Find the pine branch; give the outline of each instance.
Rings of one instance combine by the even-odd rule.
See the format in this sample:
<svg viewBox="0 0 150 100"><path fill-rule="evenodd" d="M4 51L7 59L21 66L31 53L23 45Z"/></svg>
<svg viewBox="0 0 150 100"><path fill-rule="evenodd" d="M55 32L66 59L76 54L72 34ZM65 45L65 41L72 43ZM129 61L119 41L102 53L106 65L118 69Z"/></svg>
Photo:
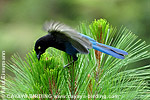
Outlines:
<svg viewBox="0 0 150 100"><path fill-rule="evenodd" d="M26 56L24 61L18 54L15 54L7 64L7 69L11 71L16 77L7 76L6 81L6 91L5 95L19 94L25 94L29 97L23 99L30 99L35 98L48 100L51 99L61 99L65 98L69 96L71 100L71 96L83 96L79 98L82 99L88 98L88 95L93 95L92 99L96 98L97 95L101 99L109 99L111 98L117 100L122 100L126 99L130 100L135 99L140 99L144 100L150 99L150 93L149 89L150 83L149 81L150 77L150 65L140 66L132 66L132 70L128 64L134 63L138 63L136 62L143 60L150 59L150 52L146 50L148 50L150 45L146 45L146 43L141 40L134 34L130 31L123 27L118 30L109 25L107 21L103 19L99 19L101 20L96 20L89 25L86 23L82 23L79 28L80 32L89 36L102 43L127 51L130 54L123 60L117 59L111 56L92 50L89 51L91 52L87 55L78 54L78 61L73 64L67 68L63 68L64 65L68 63L69 59L67 55L60 51L52 48L48 49L45 54L43 54L40 61L37 60L35 51L30 51ZM40 98L33 95L28 94L47 94L45 98ZM11 98L15 100L18 98ZM77 97L73 99L78 99Z"/></svg>

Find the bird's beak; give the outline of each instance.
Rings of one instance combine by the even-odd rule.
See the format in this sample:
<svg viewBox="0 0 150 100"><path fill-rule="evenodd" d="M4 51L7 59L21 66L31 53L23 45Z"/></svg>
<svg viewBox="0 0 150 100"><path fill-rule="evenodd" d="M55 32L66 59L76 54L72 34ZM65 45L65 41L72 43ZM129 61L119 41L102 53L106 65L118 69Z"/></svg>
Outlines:
<svg viewBox="0 0 150 100"><path fill-rule="evenodd" d="M40 60L41 53L40 52L37 56L38 60Z"/></svg>

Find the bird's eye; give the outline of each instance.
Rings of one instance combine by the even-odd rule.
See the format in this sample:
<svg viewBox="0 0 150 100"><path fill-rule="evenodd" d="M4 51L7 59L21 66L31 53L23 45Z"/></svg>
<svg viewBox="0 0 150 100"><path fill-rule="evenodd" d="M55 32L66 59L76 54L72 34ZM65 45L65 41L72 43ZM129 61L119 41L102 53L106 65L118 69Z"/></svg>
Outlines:
<svg viewBox="0 0 150 100"><path fill-rule="evenodd" d="M38 48L39 49L41 49L40 45Z"/></svg>

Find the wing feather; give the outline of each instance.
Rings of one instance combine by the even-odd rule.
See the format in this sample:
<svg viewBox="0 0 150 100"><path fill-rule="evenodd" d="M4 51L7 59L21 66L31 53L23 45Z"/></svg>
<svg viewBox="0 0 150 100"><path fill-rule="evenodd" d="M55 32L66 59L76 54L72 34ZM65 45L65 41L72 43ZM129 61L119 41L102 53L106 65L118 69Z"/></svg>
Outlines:
<svg viewBox="0 0 150 100"><path fill-rule="evenodd" d="M89 39L86 38L81 35L80 33L68 26L59 22L51 21L50 22L46 22L44 25L44 27L43 27L45 31L46 31L50 34L52 34L59 37L60 38L65 39L63 38L67 38L68 40L72 45L74 47L81 53L88 53L88 49L91 49L92 48L92 44L89 40ZM62 37L62 36L66 36L67 37Z"/></svg>

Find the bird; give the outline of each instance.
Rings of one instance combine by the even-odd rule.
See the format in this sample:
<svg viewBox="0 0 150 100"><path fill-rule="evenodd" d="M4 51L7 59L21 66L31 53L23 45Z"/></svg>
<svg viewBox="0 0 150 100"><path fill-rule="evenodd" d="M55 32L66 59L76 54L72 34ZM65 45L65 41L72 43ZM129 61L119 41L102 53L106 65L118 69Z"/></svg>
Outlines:
<svg viewBox="0 0 150 100"><path fill-rule="evenodd" d="M68 66L78 60L77 53L86 54L88 54L90 49L94 49L101 52L105 53L119 59L124 59L126 54L127 55L129 54L126 51L110 46L103 44L98 42L92 38L86 35L82 34L69 26L59 22L55 21L48 21L44 23L43 29L49 33L41 37L36 41L34 49L36 51L37 59L40 60L41 55L44 53L47 48L52 47L65 52L71 56L72 56L73 60L73 61L66 65L64 67Z"/></svg>

